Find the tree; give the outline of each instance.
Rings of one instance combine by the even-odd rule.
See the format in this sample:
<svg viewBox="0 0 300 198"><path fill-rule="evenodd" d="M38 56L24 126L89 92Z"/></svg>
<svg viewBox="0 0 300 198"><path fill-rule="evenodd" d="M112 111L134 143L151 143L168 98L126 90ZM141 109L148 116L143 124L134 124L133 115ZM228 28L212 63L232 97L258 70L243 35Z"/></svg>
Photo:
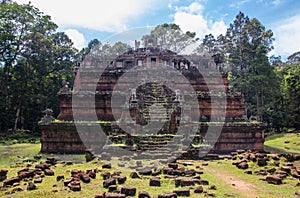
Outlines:
<svg viewBox="0 0 300 198"><path fill-rule="evenodd" d="M288 60L285 66L281 68L278 70L278 74L281 78L281 91L283 100L282 105L283 110L284 108L284 114L285 126L288 127L293 127L297 129L300 129L300 99L299 101L300 95L300 63L299 59L298 62L294 62L294 64L290 64L290 60ZM295 52L293 55L296 54Z"/></svg>
<svg viewBox="0 0 300 198"><path fill-rule="evenodd" d="M128 44L121 42L120 41L115 43L116 44L112 45L108 43L102 44L98 39L94 39L89 42L87 47L82 49L80 52L81 59L84 59L85 56L90 53L92 54L101 55L117 55L121 54L125 52L129 49L131 48Z"/></svg>
<svg viewBox="0 0 300 198"><path fill-rule="evenodd" d="M230 79L230 84L234 91L238 91L243 93L245 100L248 116L253 115L258 115L263 120L267 122L273 122L271 116L270 112L274 112L276 102L276 98L280 95L279 90L280 82L274 71L274 65L271 65L268 59L268 53L273 48L272 43L274 39L272 31L267 29L255 18L251 19L243 13L239 12L234 21L229 26L225 35L221 35L216 39L211 35L206 35L202 43L202 48L207 50L212 54L221 54L224 61L223 65L229 73Z"/></svg>
<svg viewBox="0 0 300 198"><path fill-rule="evenodd" d="M164 23L166 24L159 25L154 28L151 32L150 35L146 35L142 37L142 41L146 41L149 36L157 39L157 44L165 49L167 49L173 51L177 53L181 52L189 45L193 43L199 39L194 37L196 37L196 33L188 31L185 33L181 30L179 26L175 24L168 24Z"/></svg>
<svg viewBox="0 0 300 198"><path fill-rule="evenodd" d="M296 64L300 62L300 51L296 52L291 55L286 59L288 59L287 62L289 64Z"/></svg>
<svg viewBox="0 0 300 198"><path fill-rule="evenodd" d="M64 79L72 80L72 70L74 63L76 50L72 47L72 41L62 32L54 33L57 27L51 20L49 16L43 14L36 8L29 4L21 5L15 3L5 4L0 5L0 30L1 34L0 39L0 64L1 86L0 99L2 104L0 106L1 110L0 119L5 121L1 126L1 129L13 128L15 130L18 128L32 129L36 130L38 120L40 119L42 110L47 107L54 107L58 112L58 101L54 98L60 87L61 81Z"/></svg>

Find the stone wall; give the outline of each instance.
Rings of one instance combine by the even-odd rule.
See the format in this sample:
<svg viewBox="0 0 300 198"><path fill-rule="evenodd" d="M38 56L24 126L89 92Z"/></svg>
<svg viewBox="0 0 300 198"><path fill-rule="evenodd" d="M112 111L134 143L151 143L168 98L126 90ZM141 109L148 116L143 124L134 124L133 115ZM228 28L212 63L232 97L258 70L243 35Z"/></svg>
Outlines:
<svg viewBox="0 0 300 198"><path fill-rule="evenodd" d="M74 124L72 123L51 123L50 125L41 125L42 135L41 139L42 147L41 152L54 153L84 153L86 149L102 149L106 142L106 139L99 140L96 128L93 132L93 127L87 125L90 125L83 123L79 124L82 126L86 125L87 131L84 135L86 136L88 141L86 145L83 144ZM260 124L250 123L224 123L220 137L209 153L229 153L238 149L263 151L264 136L263 132L264 126ZM154 147L152 148L144 142L145 147L144 149L141 145L140 150L157 149L157 145L164 146L158 143L161 142L167 142L173 137L169 135L161 136L163 135L151 135L151 143ZM199 149L191 148L185 156L192 158L196 151L197 155L199 155ZM208 124L201 124L201 128L200 133L201 137L206 135ZM103 129L106 131L111 131L110 124L102 124ZM135 141L136 137L132 137L131 139L136 142L140 141L147 142L147 137L141 137L143 138ZM121 134L119 138L128 138ZM156 139L157 144L153 144L153 139ZM116 134L113 138L118 138ZM109 137L112 137L109 133Z"/></svg>

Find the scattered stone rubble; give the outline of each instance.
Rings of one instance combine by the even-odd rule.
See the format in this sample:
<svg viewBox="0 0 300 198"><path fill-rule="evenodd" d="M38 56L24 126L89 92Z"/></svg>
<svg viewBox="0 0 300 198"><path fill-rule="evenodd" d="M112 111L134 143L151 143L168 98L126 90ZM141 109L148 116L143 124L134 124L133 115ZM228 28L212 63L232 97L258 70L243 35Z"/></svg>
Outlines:
<svg viewBox="0 0 300 198"><path fill-rule="evenodd" d="M36 163L29 166L18 171L16 176L7 179L8 170L0 170L0 176L3 180L3 185L0 189L6 191L8 194L39 189L39 185L48 177L56 176L56 181L63 184L67 190L74 191L81 191L85 188L84 186L99 177L105 190L95 195L95 197L110 198L121 198L137 196L139 198L151 198L150 194L142 189L137 188L133 186L128 185L127 181L127 177L120 172L116 171L112 165L101 161L95 162L95 166L102 167L88 170L81 170L75 169L68 171L70 175L65 178L66 175L55 175L54 167L58 163L56 159L52 158L48 158L45 162ZM194 163L177 161L168 164L163 167L157 167L157 165L147 166L140 161L136 161L135 169L130 173L130 179L142 180L148 180L148 184L150 188L164 188L163 180L169 179L174 182L174 189L167 193L157 195L162 198L186 197L190 197L192 193L197 194L202 194L208 196L214 196L218 189L217 186L202 178L203 171L202 167L209 166L209 162L205 161L195 167ZM213 156L213 158L232 160L232 165L240 169L244 170L245 174L260 175L262 180L271 185L280 185L285 184L287 179L300 180L300 171L298 166L295 166L295 161L300 160L300 155L292 154L270 154L248 151L242 151L240 150L227 156ZM59 192L55 188L51 192ZM123 163L128 167L130 163ZM274 162L280 162L277 166ZM296 196L300 192L295 192ZM296 186L300 186L299 182ZM53 187L57 187L56 183Z"/></svg>

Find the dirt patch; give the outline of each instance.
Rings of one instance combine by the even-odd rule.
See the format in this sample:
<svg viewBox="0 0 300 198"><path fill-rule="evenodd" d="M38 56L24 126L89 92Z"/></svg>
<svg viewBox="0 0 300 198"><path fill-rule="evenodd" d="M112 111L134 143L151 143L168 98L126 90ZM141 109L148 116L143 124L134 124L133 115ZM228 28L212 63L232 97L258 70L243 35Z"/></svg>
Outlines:
<svg viewBox="0 0 300 198"><path fill-rule="evenodd" d="M257 191L256 193L257 186L256 186L241 179L236 177L233 175L223 172L219 169L214 169L213 167L209 167L209 166L204 169L214 175L223 182L227 184L232 188L237 191L242 192L240 193L244 195L244 197L254 198L258 198Z"/></svg>

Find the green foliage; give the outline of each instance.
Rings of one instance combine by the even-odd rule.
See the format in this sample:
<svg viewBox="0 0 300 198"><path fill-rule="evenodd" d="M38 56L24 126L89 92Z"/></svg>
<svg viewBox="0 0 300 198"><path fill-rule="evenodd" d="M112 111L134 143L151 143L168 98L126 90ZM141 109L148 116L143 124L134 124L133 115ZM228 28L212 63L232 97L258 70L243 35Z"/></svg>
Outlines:
<svg viewBox="0 0 300 198"><path fill-rule="evenodd" d="M115 43L114 45L110 45L109 43L102 44L98 39L94 39L89 42L87 47L82 49L79 53L82 59L88 54L105 55L113 55L113 56L121 54L125 52L129 49L131 48L128 44L121 42L120 41Z"/></svg>
<svg viewBox="0 0 300 198"><path fill-rule="evenodd" d="M272 31L267 29L255 18L251 19L240 12L229 26L225 35L220 35L216 40L213 35L206 35L200 48L204 49L213 55L216 54L220 54L223 62L223 67L230 75L230 84L234 91L239 91L244 95L248 116L257 115L264 121L269 123L273 127L282 116L278 116L277 111L277 99L280 98L280 81L268 59L268 52L273 48L272 43L274 39Z"/></svg>
<svg viewBox="0 0 300 198"><path fill-rule="evenodd" d="M299 62L295 64L287 64L282 68L277 71L278 75L280 76L282 80L281 85L282 101L281 105L284 112L284 116L285 126L288 127L293 127L299 129L300 129L300 75L300 62Z"/></svg>
<svg viewBox="0 0 300 198"><path fill-rule="evenodd" d="M153 37L157 39L157 44L163 47L164 48L178 53L182 51L189 45L193 43L199 39L195 38L196 34L194 32L190 32L188 31L185 33L181 30L179 26L175 24L170 24L164 23L166 24L159 25L154 28L151 32L150 35L146 35L142 37L142 41L144 41L148 39L146 38Z"/></svg>
<svg viewBox="0 0 300 198"><path fill-rule="evenodd" d="M0 5L0 41L1 45L0 50L0 79L1 83L0 92L0 119L5 122L1 122L0 130L4 130L11 128L14 130L21 128L33 130L37 131L37 123L41 116L43 110L47 107L53 108L56 115L58 112L58 101L56 94L59 90L63 79L73 82L73 69L76 51L70 39L62 32L55 32L57 25L52 22L50 16L44 14L30 4L20 5L16 3L5 3Z"/></svg>
<svg viewBox="0 0 300 198"><path fill-rule="evenodd" d="M32 132L23 130L19 130L12 133L0 133L0 144L7 145L27 143L35 143L39 142L39 138L40 139L37 135L38 134L33 134Z"/></svg>

